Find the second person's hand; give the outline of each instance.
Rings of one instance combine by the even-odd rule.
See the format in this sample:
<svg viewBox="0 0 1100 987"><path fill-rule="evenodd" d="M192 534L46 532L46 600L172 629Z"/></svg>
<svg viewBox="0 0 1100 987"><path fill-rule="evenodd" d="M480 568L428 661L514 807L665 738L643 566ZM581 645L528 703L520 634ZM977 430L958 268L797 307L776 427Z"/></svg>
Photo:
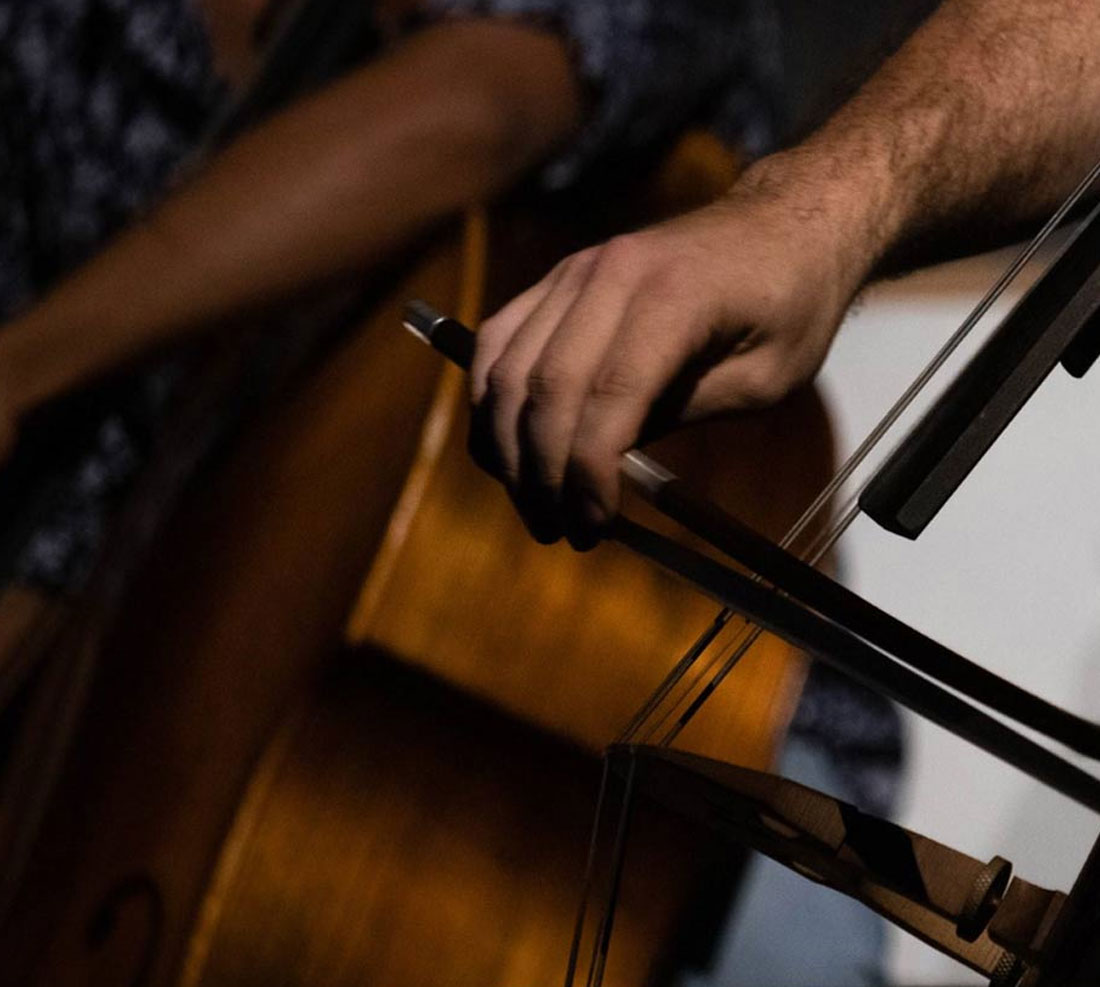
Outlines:
<svg viewBox="0 0 1100 987"><path fill-rule="evenodd" d="M530 531L541 541L552 542L566 535L577 548L591 547L620 505L620 456L646 436L693 420L772 405L809 380L819 368L842 316L872 263L862 210L844 194L807 196L801 183L784 184L774 164L750 172L728 196L702 211L573 255L481 327L471 377L474 414L470 448L478 462L505 483Z"/></svg>

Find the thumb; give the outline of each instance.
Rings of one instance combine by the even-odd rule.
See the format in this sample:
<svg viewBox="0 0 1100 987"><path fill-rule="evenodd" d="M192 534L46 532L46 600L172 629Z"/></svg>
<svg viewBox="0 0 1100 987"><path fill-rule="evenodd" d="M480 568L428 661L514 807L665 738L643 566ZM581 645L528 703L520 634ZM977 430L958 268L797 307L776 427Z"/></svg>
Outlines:
<svg viewBox="0 0 1100 987"><path fill-rule="evenodd" d="M683 426L724 415L767 407L783 399L790 388L786 384L789 375L766 354L750 351L729 356L718 365L689 367L674 380L654 403L642 426L640 445L655 440Z"/></svg>
<svg viewBox="0 0 1100 987"><path fill-rule="evenodd" d="M686 391L677 409L680 423L688 423L726 414L760 410L779 403L813 374L804 373L795 360L785 360L769 346L731 356L694 380Z"/></svg>

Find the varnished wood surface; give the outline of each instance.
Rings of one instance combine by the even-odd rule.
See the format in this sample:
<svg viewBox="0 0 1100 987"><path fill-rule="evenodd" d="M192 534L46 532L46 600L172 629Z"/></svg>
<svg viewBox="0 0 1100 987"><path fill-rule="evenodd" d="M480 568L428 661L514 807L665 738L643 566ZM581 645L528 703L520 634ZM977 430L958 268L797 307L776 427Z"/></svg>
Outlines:
<svg viewBox="0 0 1100 987"><path fill-rule="evenodd" d="M468 463L464 450L464 413L460 413L454 434L405 537L404 554L380 590L368 584L370 595L351 625L356 638L375 641L447 680L494 701L523 718L560 732L597 751L612 740L718 610L711 601L613 543L581 556L564 544L546 549L525 533L505 495ZM773 537L781 537L828 479L832 441L818 397L809 391L779 410L751 418L697 428L651 450L656 457L699 483L737 516ZM683 740L694 750L763 769L771 763L779 733L792 709L800 678L792 651L779 639L765 638L741 664L722 691L730 700L715 702Z"/></svg>
<svg viewBox="0 0 1100 987"><path fill-rule="evenodd" d="M0 934L0 955L16 984L126 984L148 942L154 943L147 984L172 984L194 913L250 772L280 719L340 638L342 622L381 537L417 444L416 423L431 402L439 369L433 353L393 329L407 294L433 289L457 298L460 246L452 238L424 263L415 281L399 280L371 323L355 336L279 413L257 425L228 462L198 485L136 587L123 623L105 649L79 734L28 876ZM114 925L94 945L88 938L88 922L123 891Z"/></svg>
<svg viewBox="0 0 1100 987"><path fill-rule="evenodd" d="M23 685L27 676L32 673L36 657L46 646L67 611L64 603L41 592L15 585L0 590L0 710L6 709L13 696Z"/></svg>
<svg viewBox="0 0 1100 987"><path fill-rule="evenodd" d="M84 720L19 898L0 934L5 973L28 987L175 985L295 984L372 982L389 987L432 981L440 987L484 987L490 969L558 981L565 957L559 949L572 918L583 839L591 814L590 788L574 781L595 771L597 749L610 739L715 608L614 550L578 558L563 550L547 553L521 533L501 495L464 462L458 398L438 392L439 357L397 329L402 302L421 295L446 312L471 303L460 276L472 267L453 241L432 253L414 278L395 281L369 324L266 420L256 423L232 455L196 487L154 557L101 661ZM771 533L788 524L811 496L830 457L827 427L812 396L797 406L657 452L681 472L725 492L725 503ZM347 659L368 677L380 642L423 672L460 706L471 693L485 713L451 719L438 701L383 736L351 730L352 722L387 716L389 698L362 694L362 715L308 689L333 654L364 574L391 543L397 547L365 632L376 640ZM799 672L785 646L771 646L784 661L765 660L714 709L734 712L690 739L694 749L766 763L790 707ZM650 905L635 922L637 963L620 982L640 983L657 964L682 896L683 883L657 863L643 869ZM409 494L411 468L424 448L422 422L431 408L444 412L441 444L405 526L395 533L394 510ZM537 905L475 942L456 932L481 913L508 918L534 886L548 889ZM497 291L514 291L547 260L519 240ZM529 748L524 729L486 748L489 722L534 724L543 739ZM388 853L376 895L364 886L368 862L399 831L402 850ZM545 815L570 834L560 839L538 821ZM780 466L774 453L789 442L792 455Z"/></svg>
<svg viewBox="0 0 1100 987"><path fill-rule="evenodd" d="M576 807L594 805L600 770L597 758L368 650L346 655L307 707L290 717L255 778L229 840L180 987L399 984L411 987L488 984L557 987L563 974L584 866L590 819ZM619 987L650 983L686 896L701 868L712 862L706 838L667 816L641 811L630 850L648 864L629 872L617 924L624 943L645 945L613 952L606 983Z"/></svg>
<svg viewBox="0 0 1100 987"><path fill-rule="evenodd" d="M612 740L717 611L711 602L614 544L580 557L564 544L546 549L527 536L502 490L473 466L464 450L468 421L462 376L451 369L450 389L439 396L429 428L433 450L424 477L413 477L411 504L396 518L371 569L348 627L352 641L376 641L408 660L516 714L598 750ZM688 429L647 450L730 511L770 537L780 538L832 476L833 442L826 412L816 391L808 390L770 412ZM487 312L536 279L567 251L630 226L690 210L720 195L735 179L741 163L712 136L699 133L686 136L655 172L623 182L612 202L598 192L556 208L503 212L492 217ZM682 739L692 750L762 768L770 764L797 697L804 670L798 657L783 643L767 635L742 663L723 691L730 700L712 704ZM639 518L660 523L643 504L630 507Z"/></svg>

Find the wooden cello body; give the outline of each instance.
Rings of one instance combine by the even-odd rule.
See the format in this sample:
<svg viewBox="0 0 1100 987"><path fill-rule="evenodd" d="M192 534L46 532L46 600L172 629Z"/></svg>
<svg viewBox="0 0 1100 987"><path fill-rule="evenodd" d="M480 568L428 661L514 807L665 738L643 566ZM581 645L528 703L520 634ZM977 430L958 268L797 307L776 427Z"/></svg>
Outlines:
<svg viewBox="0 0 1100 987"><path fill-rule="evenodd" d="M473 320L483 305L472 285L484 283L485 227L472 220L462 235L441 239L391 284L370 319L291 394L254 423L233 451L197 483L159 543L100 657L82 718L0 939L0 957L13 982L28 985L378 984L393 987L557 982L565 960L599 770L599 753L713 613L713 605L613 547L583 557L530 544L501 496L465 462L461 388L428 350L398 331L400 305L415 294ZM698 431L656 453L767 534L779 532L799 514L830 469L831 441L817 396L807 393L774 413ZM656 816L638 830L655 862L627 893L618 933L633 944L609 975L615 983L659 982L705 851ZM774 641L739 668L727 691L738 700L694 727L690 747L757 767L768 763L793 707L801 675L799 660ZM558 253L609 231L557 216L563 237L531 233L526 221L506 230L511 273L489 279L501 296L518 289ZM705 142L687 147L661 200L681 205L680 187L705 199L729 182L731 162Z"/></svg>

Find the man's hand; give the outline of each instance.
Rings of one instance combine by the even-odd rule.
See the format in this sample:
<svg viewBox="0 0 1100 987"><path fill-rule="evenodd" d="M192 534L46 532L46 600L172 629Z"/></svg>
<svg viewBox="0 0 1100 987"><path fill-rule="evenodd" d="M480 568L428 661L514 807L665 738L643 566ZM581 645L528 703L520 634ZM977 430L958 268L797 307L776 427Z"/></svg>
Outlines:
<svg viewBox="0 0 1100 987"><path fill-rule="evenodd" d="M700 212L574 255L481 327L471 377L475 415L470 447L478 461L506 484L533 535L545 542L567 535L576 547L590 546L619 508L619 458L642 438L682 422L770 405L809 380L819 367L849 301L866 273L867 259L858 203L817 193L811 202L802 201L800 182L781 180L774 163L750 173L729 196Z"/></svg>

